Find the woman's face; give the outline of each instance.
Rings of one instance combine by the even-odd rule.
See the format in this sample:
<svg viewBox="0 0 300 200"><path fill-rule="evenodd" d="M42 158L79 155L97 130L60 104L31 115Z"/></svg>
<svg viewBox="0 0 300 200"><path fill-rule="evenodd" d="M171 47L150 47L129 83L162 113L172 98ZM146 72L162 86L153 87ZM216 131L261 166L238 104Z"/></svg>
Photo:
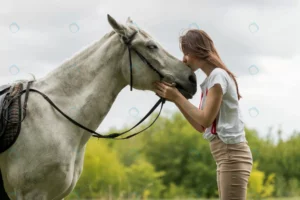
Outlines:
<svg viewBox="0 0 300 200"><path fill-rule="evenodd" d="M191 68L194 73L197 69L201 68L202 64L203 66L203 61L202 61L199 59L191 55L190 56L187 52L187 54L184 54L183 58L183 62Z"/></svg>

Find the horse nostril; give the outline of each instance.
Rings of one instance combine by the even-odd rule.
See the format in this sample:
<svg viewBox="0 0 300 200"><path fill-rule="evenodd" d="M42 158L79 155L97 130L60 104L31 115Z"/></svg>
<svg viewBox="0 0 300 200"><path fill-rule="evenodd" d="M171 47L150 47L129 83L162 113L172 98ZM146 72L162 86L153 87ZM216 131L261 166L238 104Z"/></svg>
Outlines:
<svg viewBox="0 0 300 200"><path fill-rule="evenodd" d="M196 76L194 75L190 75L189 77L189 81L195 84L197 83L196 80Z"/></svg>

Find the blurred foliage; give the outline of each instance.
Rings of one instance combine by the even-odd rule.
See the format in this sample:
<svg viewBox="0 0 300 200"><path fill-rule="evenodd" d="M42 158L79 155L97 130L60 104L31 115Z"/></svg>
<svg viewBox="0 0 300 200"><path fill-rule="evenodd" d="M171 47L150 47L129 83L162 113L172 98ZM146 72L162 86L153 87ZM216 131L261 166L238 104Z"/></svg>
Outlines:
<svg viewBox="0 0 300 200"><path fill-rule="evenodd" d="M250 197L252 199L261 199L264 197L271 197L273 192L274 192L275 186L275 173L270 174L265 180L265 173L261 171L257 170L258 163L257 161L253 163L253 166L252 171L249 178L248 189L248 197Z"/></svg>
<svg viewBox="0 0 300 200"><path fill-rule="evenodd" d="M202 133L198 132L189 124L181 113L177 112L170 117L160 116L153 126L137 136L126 140L102 140L91 138L86 146L83 171L74 190L66 199L86 199L90 198L105 199L132 199L171 198L175 199L186 198L217 198L218 194L216 178L216 164L210 152L209 142L203 139ZM246 136L254 159L254 163L249 180L247 195L251 199L259 199L269 197L283 197L300 196L300 133L295 132L287 141L280 140L276 144L269 133L266 138L260 138L256 130L252 130L245 127ZM111 129L108 133L122 132L132 127L128 126L121 130ZM157 113L152 115L144 124L149 125L154 119ZM142 125L130 133L134 133L146 127ZM278 130L278 135L281 136L281 130Z"/></svg>

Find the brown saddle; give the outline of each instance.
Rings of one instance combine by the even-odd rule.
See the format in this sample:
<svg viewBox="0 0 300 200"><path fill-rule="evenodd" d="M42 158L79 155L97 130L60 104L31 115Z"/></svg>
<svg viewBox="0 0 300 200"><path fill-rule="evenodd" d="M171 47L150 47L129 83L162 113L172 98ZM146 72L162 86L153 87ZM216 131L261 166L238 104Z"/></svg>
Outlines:
<svg viewBox="0 0 300 200"><path fill-rule="evenodd" d="M22 107L21 99L21 95L23 90L23 83L17 83L13 85L8 85L0 86L0 153L2 153L12 146L18 137L20 132L21 127L21 123L25 117L26 113L26 109L30 85L31 85L32 81L27 83L27 88L25 100Z"/></svg>
<svg viewBox="0 0 300 200"><path fill-rule="evenodd" d="M3 116L4 112L3 113L4 101L5 99L8 94L9 90L11 87L11 85L2 85L4 86L0 86L0 139L1 137L2 136L7 123L5 121Z"/></svg>

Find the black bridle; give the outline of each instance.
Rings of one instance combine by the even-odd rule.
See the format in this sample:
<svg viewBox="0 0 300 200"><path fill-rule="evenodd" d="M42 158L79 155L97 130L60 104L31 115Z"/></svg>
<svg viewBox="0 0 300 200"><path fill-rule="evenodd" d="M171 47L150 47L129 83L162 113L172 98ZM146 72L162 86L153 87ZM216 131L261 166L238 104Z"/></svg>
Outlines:
<svg viewBox="0 0 300 200"><path fill-rule="evenodd" d="M132 47L131 43L137 33L137 31L136 31L127 39L123 38L124 42L127 46L129 54L130 68L130 74L131 78L130 85L130 90L132 91L133 76L132 75L132 65L131 50L132 50L139 56L141 60L145 63L153 70L159 75L161 80L165 77L154 67L152 65L144 56L135 49Z"/></svg>
<svg viewBox="0 0 300 200"><path fill-rule="evenodd" d="M30 88L32 81L30 81L29 83L28 81L27 89L22 91L19 95L21 95L26 92L26 96L23 108L24 121L24 119L26 115L27 99L28 101L29 91L30 91L38 93L45 98L45 100L49 102L52 106L66 118L74 124L87 131L91 133L93 137L99 138L116 139L122 140L124 139L128 139L138 134L152 126L155 121L156 121L160 114L166 99L161 97L158 101L152 108L145 116L145 117L138 122L135 126L128 130L124 132L120 133L114 133L107 135L102 135L88 128L77 122L71 118L58 108L51 100L48 96L41 92L35 89ZM133 39L137 32L136 30L129 38L130 39L123 38L124 41L127 46L129 52L130 70L130 89L132 92L132 84L133 80L132 73L132 65L131 50L133 50L141 59L143 61L153 70L159 75L161 80L165 77L164 76L148 62L146 58L140 53L135 49L132 47L131 43ZM141 123L156 109L159 104L161 104L161 107L159 113L153 122L146 128L138 132L123 138L116 138L128 132L133 129Z"/></svg>

